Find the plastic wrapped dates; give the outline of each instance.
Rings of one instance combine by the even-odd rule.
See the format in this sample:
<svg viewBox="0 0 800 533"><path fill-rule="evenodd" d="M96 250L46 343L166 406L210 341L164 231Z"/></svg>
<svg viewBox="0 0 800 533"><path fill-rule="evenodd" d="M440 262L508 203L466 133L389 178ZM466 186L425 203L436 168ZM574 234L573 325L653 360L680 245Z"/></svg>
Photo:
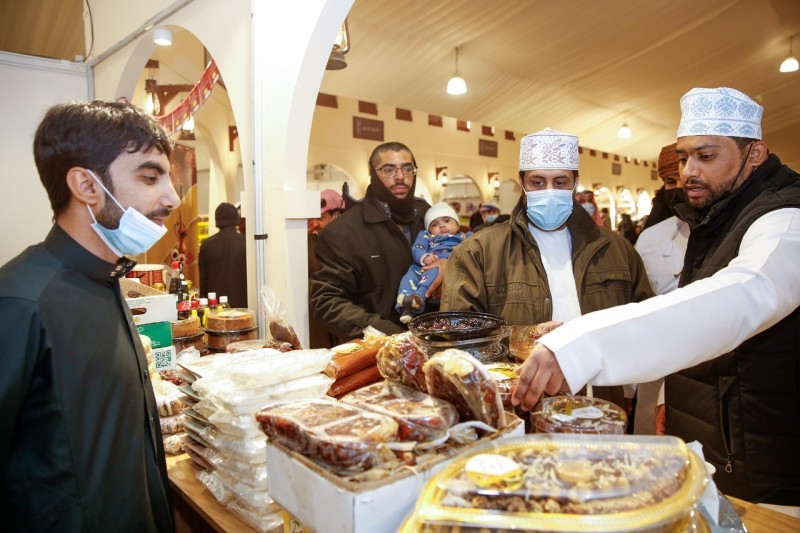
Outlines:
<svg viewBox="0 0 800 533"><path fill-rule="evenodd" d="M260 410L256 415L262 429L269 439L325 465L329 465L335 468L362 471L371 467L375 461L378 447L383 443L396 439L399 425L390 417L331 400L319 399L310 399L271 403Z"/></svg>
<svg viewBox="0 0 800 533"><path fill-rule="evenodd" d="M453 403L461 416L462 421L477 420L499 429L506 425L505 414L496 381L482 363L466 352L456 349L448 349L433 356L424 364L424 372L429 394Z"/></svg>
<svg viewBox="0 0 800 533"><path fill-rule="evenodd" d="M448 429L458 421L458 413L453 405L446 401L431 396L418 390L396 383L383 381L360 389L343 397L341 401L371 411L390 416L399 424L398 437L404 441L410 440L421 442L435 440L445 435Z"/></svg>
<svg viewBox="0 0 800 533"><path fill-rule="evenodd" d="M380 349L377 354L377 364L381 374L385 379L427 392L425 376L422 370L427 358L412 338L410 333L403 333L391 337Z"/></svg>

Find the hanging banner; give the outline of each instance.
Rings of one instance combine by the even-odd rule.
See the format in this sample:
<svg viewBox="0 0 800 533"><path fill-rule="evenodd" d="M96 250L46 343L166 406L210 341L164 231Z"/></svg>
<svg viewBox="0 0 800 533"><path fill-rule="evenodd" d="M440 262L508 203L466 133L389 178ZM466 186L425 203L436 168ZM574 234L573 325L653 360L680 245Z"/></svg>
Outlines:
<svg viewBox="0 0 800 533"><path fill-rule="evenodd" d="M191 116L195 115L206 101L210 95L212 90L220 78L220 73L214 61L212 59L199 80L191 90L188 97L171 112L168 114L156 117L156 119L165 129L170 136L180 130L185 120Z"/></svg>

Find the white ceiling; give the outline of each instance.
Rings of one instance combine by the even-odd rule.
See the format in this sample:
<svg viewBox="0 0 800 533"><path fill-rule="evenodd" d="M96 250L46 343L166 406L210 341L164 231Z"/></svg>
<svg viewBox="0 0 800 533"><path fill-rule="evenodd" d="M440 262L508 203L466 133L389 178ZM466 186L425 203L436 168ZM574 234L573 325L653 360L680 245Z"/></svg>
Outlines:
<svg viewBox="0 0 800 533"><path fill-rule="evenodd" d="M777 68L788 53L790 37L794 35L794 53L800 56L800 0L356 0L348 17L352 45L346 70L327 71L320 91L470 121L477 127L484 125L526 134L548 126L579 135L581 146L654 162L662 146L673 142L679 118L679 97L693 87L732 86L752 96L764 105L763 135L771 149L793 168L800 169L800 72L781 74ZM0 50L69 59L84 52L82 0L1 0L0 5ZM462 96L446 95L445 84L455 68L454 48L460 46L459 68L470 89ZM631 140L617 139L615 133L625 119L633 131ZM163 68L169 58L161 58Z"/></svg>
<svg viewBox="0 0 800 533"><path fill-rule="evenodd" d="M771 150L796 169L800 169L800 72L782 74L777 68L789 51L789 37L800 32L800 0L356 0L348 18L351 41L346 70L327 71L320 91L470 121L474 127L484 125L527 134L548 126L579 135L581 146L655 162L661 147L674 141L680 115L679 98L692 87L732 86L759 100L765 108L763 134ZM469 86L467 95L448 96L444 88L455 67L454 47L459 46L459 70ZM633 132L632 139L618 139L615 134L625 119ZM800 55L800 34L794 37L794 54Z"/></svg>

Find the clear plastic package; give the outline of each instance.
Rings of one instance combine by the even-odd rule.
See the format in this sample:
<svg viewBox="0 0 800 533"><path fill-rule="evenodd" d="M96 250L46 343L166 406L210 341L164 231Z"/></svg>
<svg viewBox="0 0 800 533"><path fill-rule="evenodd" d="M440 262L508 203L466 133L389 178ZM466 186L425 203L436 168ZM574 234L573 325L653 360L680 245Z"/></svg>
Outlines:
<svg viewBox="0 0 800 533"><path fill-rule="evenodd" d="M282 533L284 519L280 507L276 505L274 509L269 507L267 511L256 511L250 508L242 502L238 500L234 500L227 504L227 509L248 525L260 533L268 533L279 528Z"/></svg>
<svg viewBox="0 0 800 533"><path fill-rule="evenodd" d="M502 362L500 363L494 363L486 364L487 369L497 384L499 395L505 411L514 411L515 409L511 402L512 393L518 382L519 376L515 372L517 365Z"/></svg>
<svg viewBox="0 0 800 533"><path fill-rule="evenodd" d="M330 377L336 379L353 374L358 371L376 364L377 360L378 346L368 346L363 339L355 339L346 343L330 348L334 353L330 362L324 372Z"/></svg>
<svg viewBox="0 0 800 533"><path fill-rule="evenodd" d="M424 364L424 371L428 391L431 395L448 401L456 407L462 421L475 420L483 422L496 429L504 427L506 423L505 415L497 384L485 365L468 353L457 349L448 349L433 356Z"/></svg>
<svg viewBox="0 0 800 533"><path fill-rule="evenodd" d="M388 381L382 381L348 394L342 398L341 402L392 417L398 424L398 438L402 441L410 440L420 442L432 441L446 435L448 431L458 420L458 413L453 405L446 401L431 396L416 389Z"/></svg>
<svg viewBox="0 0 800 533"><path fill-rule="evenodd" d="M215 474L226 490L239 500L251 508L257 510L270 510L275 504L274 500L270 497L265 484L263 489L257 489L239 481L240 480L221 470L215 470Z"/></svg>
<svg viewBox="0 0 800 533"><path fill-rule="evenodd" d="M376 459L378 445L396 439L399 424L389 417L331 400L320 399L278 402L266 406L257 413L256 417L269 439L323 464L346 469L363 470L370 468Z"/></svg>
<svg viewBox="0 0 800 533"><path fill-rule="evenodd" d="M317 398L323 397L334 380L323 374L318 373L295 379L289 379L283 382L254 388L243 388L240 382L229 379L224 379L209 381L198 380L199 390L219 407L224 409L234 415L252 415L260 408L271 401L288 399ZM276 373L282 372L276 367Z"/></svg>
<svg viewBox="0 0 800 533"><path fill-rule="evenodd" d="M694 531L700 520L697 505L707 480L703 462L676 437L648 437L640 436L539 434L493 444L462 454L429 481L424 488L411 517L401 530L468 531L472 528L496 531L540 531L589 532L653 531L664 532Z"/></svg>
<svg viewBox="0 0 800 533"><path fill-rule="evenodd" d="M296 350L301 350L302 347L294 329L286 318L286 314L281 305L280 300L276 292L270 287L264 286L261 290L261 300L265 317L269 324L270 334L274 340L287 342Z"/></svg>
<svg viewBox="0 0 800 533"><path fill-rule="evenodd" d="M264 348L271 348L281 352L288 352L294 350L293 346L288 342L258 338L260 339L243 340L230 343L226 346L226 353L235 353Z"/></svg>
<svg viewBox="0 0 800 533"><path fill-rule="evenodd" d="M209 491L218 503L225 505L233 499L234 495L223 484L216 473L216 472L209 470L201 470L196 473L196 477Z"/></svg>
<svg viewBox="0 0 800 533"><path fill-rule="evenodd" d="M255 317L255 313L253 310L244 308L218 308L207 312L206 317L206 330L215 333L233 332L238 331L249 330L257 327Z"/></svg>
<svg viewBox="0 0 800 533"><path fill-rule="evenodd" d="M179 433L183 430L184 420L186 419L186 415L181 413L174 415L160 418L160 424L161 430L163 435Z"/></svg>
<svg viewBox="0 0 800 533"><path fill-rule="evenodd" d="M333 382L327 392L327 395L338 399L347 394L377 382L383 381L383 377L377 365L372 365L337 379Z"/></svg>
<svg viewBox="0 0 800 533"><path fill-rule="evenodd" d="M531 420L533 428L540 433L575 433L598 434L625 434L627 426L627 415L620 407L613 403L602 399L583 396L573 396L566 395L542 398L538 411L531 413Z"/></svg>
<svg viewBox="0 0 800 533"><path fill-rule="evenodd" d="M162 437L165 452L171 454L177 454L181 453L184 444L187 439L185 432L179 432L173 434L167 435Z"/></svg>
<svg viewBox="0 0 800 533"><path fill-rule="evenodd" d="M381 374L385 379L427 392L424 373L422 369L428 358L414 341L410 333L407 332L391 336L379 350L377 354L377 365Z"/></svg>
<svg viewBox="0 0 800 533"><path fill-rule="evenodd" d="M204 339L207 350L216 353L229 353L226 351L229 344L257 338L258 334L257 327L241 330L221 331L219 332L210 330L206 330Z"/></svg>
<svg viewBox="0 0 800 533"><path fill-rule="evenodd" d="M326 349L298 350L287 353L283 353L274 350L266 349L253 352L243 352L239 354L230 354L226 357L260 352L259 356L232 362L215 371L213 377L199 379L192 385L202 395L209 386L209 382L214 382L215 386L222 387L219 383L223 380L229 380L228 390L239 389L252 389L274 385L299 378L321 373L328 364L332 356L332 352Z"/></svg>

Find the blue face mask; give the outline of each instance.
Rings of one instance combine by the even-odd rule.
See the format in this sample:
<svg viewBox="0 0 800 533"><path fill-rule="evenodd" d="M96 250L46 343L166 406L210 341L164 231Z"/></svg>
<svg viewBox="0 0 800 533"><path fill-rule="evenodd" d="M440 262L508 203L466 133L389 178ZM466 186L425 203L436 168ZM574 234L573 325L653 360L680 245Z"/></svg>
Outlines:
<svg viewBox="0 0 800 533"><path fill-rule="evenodd" d="M485 220L486 223L490 224L496 221L498 215L494 214L491 215L486 215Z"/></svg>
<svg viewBox="0 0 800 533"><path fill-rule="evenodd" d="M546 189L532 192L525 191L527 206L526 213L532 223L541 229L547 231L555 230L563 225L571 213L573 208L573 193L572 189L565 190L555 189Z"/></svg>
<svg viewBox="0 0 800 533"><path fill-rule="evenodd" d="M595 208L594 204L588 202L586 203L581 203L582 207L586 210L589 215L592 216L595 214Z"/></svg>
<svg viewBox="0 0 800 533"><path fill-rule="evenodd" d="M94 222L91 227L109 248L119 257L137 255L147 251L167 232L166 228L150 220L137 210L130 206L126 211L122 206L106 188L93 172L87 169L100 186L124 213L121 218L117 229L109 229L99 224L88 205L87 206Z"/></svg>

